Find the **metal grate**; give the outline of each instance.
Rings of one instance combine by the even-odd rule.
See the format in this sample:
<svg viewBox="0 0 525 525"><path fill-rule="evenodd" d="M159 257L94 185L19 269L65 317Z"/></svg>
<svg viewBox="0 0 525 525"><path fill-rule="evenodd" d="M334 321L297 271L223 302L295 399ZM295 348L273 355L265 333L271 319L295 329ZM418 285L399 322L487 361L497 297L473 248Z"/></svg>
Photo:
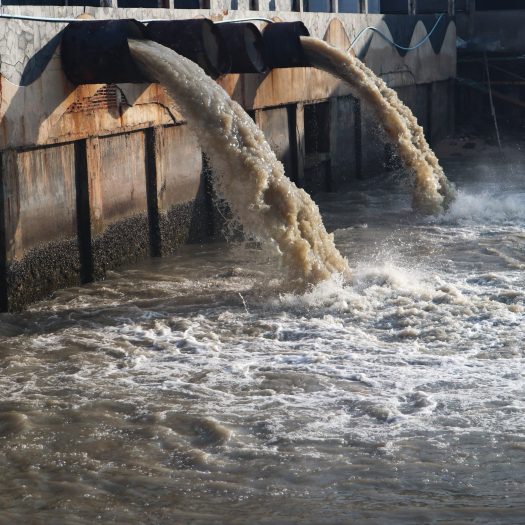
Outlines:
<svg viewBox="0 0 525 525"><path fill-rule="evenodd" d="M91 111L103 109L107 110L112 109L117 109L119 104L119 100L117 88L114 84L109 84L98 89L92 96L86 97L72 103L65 112L68 113L74 113Z"/></svg>

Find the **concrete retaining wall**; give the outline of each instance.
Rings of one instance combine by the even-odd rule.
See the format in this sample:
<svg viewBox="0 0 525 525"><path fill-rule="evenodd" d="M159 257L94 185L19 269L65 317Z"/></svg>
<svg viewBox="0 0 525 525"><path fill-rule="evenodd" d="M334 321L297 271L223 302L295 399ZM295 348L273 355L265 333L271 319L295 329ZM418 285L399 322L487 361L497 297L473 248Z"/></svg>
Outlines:
<svg viewBox="0 0 525 525"><path fill-rule="evenodd" d="M103 278L106 271L148 256L170 255L182 243L202 241L219 231L221 224L210 197L208 169L197 141L179 114L176 105L158 85L109 85L71 86L61 70L58 42L61 24L0 20L1 125L0 130L0 310L17 309L61 287ZM265 75L226 75L217 81L248 110L261 127L292 180L312 193L350 187L354 178L383 170L388 151L371 112L352 96L349 87L324 73L307 68L275 70ZM415 52L402 56L379 37L370 34L357 45L356 53L390 84L415 112L432 142L441 138L451 130L451 80L455 73L455 25L447 22L438 54L429 40ZM343 15L284 12L278 16L286 20L303 19L312 33L343 49L365 25L379 26L388 34L389 28L380 15ZM202 14L220 17L223 13L162 10L87 9L94 17L181 18ZM75 16L82 11L78 8L3 8L15 13L54 16ZM415 21L411 26L413 43L425 37L425 24ZM248 14L236 10L235 17ZM263 12L249 15L272 16Z"/></svg>

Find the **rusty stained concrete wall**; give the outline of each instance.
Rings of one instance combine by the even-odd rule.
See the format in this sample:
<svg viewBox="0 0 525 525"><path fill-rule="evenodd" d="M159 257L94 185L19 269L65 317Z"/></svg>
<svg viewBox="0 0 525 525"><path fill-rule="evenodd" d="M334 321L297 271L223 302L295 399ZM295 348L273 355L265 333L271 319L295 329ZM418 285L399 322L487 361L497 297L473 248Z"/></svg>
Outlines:
<svg viewBox="0 0 525 525"><path fill-rule="evenodd" d="M2 156L0 218L3 224L1 239L5 243L1 254L3 274L0 278L0 306L4 309L17 309L48 294L57 288L80 283L80 260L77 239L77 223L74 148L71 144L21 152L13 151L4 152Z"/></svg>
<svg viewBox="0 0 525 525"><path fill-rule="evenodd" d="M171 253L181 244L203 240L208 236L211 207L202 174L202 154L195 137L185 125L153 128L116 135L91 138L70 143L22 151L8 150L3 152L0 182L0 216L2 223L0 239L4 248L0 254L0 310L17 310L59 288L103 278L108 270L142 259L149 255L163 255Z"/></svg>
<svg viewBox="0 0 525 525"><path fill-rule="evenodd" d="M176 105L159 85L121 84L108 90L106 85L73 86L66 78L61 68L60 53L60 32L66 25L0 19L0 75L1 87L0 114L0 150L76 140L92 136L99 136L172 123L174 117L180 120ZM327 74L311 68L276 69L266 74L226 75L217 80L247 111L351 94L348 86ZM439 81L455 77L455 24L444 20L447 25L440 52L436 54L429 40L415 51L402 56L378 35L370 33L356 44L355 53L393 87ZM321 13L279 13L279 20L303 20L313 36L321 38L341 49L348 49L352 39L367 25L376 26L389 35L389 30L381 15L364 15ZM180 18L195 16L192 10L88 9L95 17ZM20 7L3 7L6 12L73 16L83 12L77 8ZM417 42L427 35L423 22L416 23L411 41ZM275 13L251 12L245 15L275 17ZM243 11L235 11L235 16L243 16ZM224 15L217 13L213 15L216 20Z"/></svg>
<svg viewBox="0 0 525 525"><path fill-rule="evenodd" d="M151 189L150 211L155 223L152 228L152 251L154 255L166 255L174 252L177 246L188 243L201 241L212 234L212 214L210 198L206 190L207 181L203 171L203 159L201 150L196 138L184 124L179 126L157 127L152 130L150 139L153 143L153 153L148 161L153 161L150 179L153 183Z"/></svg>
<svg viewBox="0 0 525 525"><path fill-rule="evenodd" d="M72 86L61 71L59 48L48 49L41 71L37 75L29 48L18 56L12 49L7 60L1 50L0 150L2 154L0 197L0 310L18 309L60 287L102 278L107 270L147 256L170 254L182 243L200 241L217 232L219 218L212 205L202 153L196 139L182 121L175 104L158 85L137 84ZM367 127L372 122L344 84L324 73L308 68L275 70L266 75L226 75L217 81L255 117L293 180L311 192L348 186L353 177L362 176L375 161L380 163L385 145L371 134ZM449 103L442 87L455 71L455 60L450 60L451 49L456 47L453 23L445 36L443 57L424 45L414 57L402 57L374 35L365 45L369 64L383 73L391 86L401 87L410 106L431 122L436 137L450 128L436 102ZM350 39L365 24L382 24L379 18L355 15L307 14L301 15L314 35L320 36L340 47L347 47ZM0 19L0 31L12 35L20 31L37 35L33 42L37 54L55 39L58 30L38 23L7 24ZM285 12L284 19L297 19L300 15ZM421 27L416 26L415 38L420 36ZM425 98L429 92L436 92L432 99ZM126 16L147 15L141 11ZM31 46L25 38L20 45ZM41 8L50 15L53 9Z"/></svg>

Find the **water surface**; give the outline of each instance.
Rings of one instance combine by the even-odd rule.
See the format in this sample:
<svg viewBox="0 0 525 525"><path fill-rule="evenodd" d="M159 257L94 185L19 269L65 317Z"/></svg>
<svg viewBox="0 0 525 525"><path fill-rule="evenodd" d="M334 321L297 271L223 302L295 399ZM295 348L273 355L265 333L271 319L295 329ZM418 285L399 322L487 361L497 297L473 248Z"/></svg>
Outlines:
<svg viewBox="0 0 525 525"><path fill-rule="evenodd" d="M395 174L379 181L356 183L353 193L320 196L325 223L354 270L351 283L335 278L297 296L285 289L276 263L253 244L186 247L173 257L151 261L111 274L106 281L63 291L23 313L0 315L0 487L0 523L68 524L109 523L259 524L414 523L523 523L525 519L524 331L525 283L525 170L498 158L474 166L459 159L445 164L459 191L459 198L447 214L430 218L411 213L409 192Z"/></svg>

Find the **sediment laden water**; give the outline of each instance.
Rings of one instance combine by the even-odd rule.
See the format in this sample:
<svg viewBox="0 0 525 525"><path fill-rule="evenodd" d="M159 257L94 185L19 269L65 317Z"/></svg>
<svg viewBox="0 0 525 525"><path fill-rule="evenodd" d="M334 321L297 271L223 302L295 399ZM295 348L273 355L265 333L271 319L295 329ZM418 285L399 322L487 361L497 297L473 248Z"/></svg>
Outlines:
<svg viewBox="0 0 525 525"><path fill-rule="evenodd" d="M349 267L334 245L333 236L327 233L321 219L318 208L305 191L298 188L286 177L282 163L278 161L259 128L239 105L197 65L167 48L151 41L130 41L130 48L133 56L148 77L163 84L177 103L210 159L214 169L214 186L219 196L227 201L234 215L240 222L245 232L256 236L258 240L269 241L277 246L283 261L292 277L306 283L315 283L328 278L334 273L350 274Z"/></svg>
<svg viewBox="0 0 525 525"><path fill-rule="evenodd" d="M379 122L389 137L398 148L400 158L406 167L415 173L415 183L413 195L413 207L426 213L442 212L450 204L454 197L454 188L447 179L437 158L425 139L424 132L409 108L403 104L394 90L389 88L383 80L378 77L356 57L338 50L322 40L310 37L300 37L302 46L312 65L329 73L345 81L354 89L357 96L368 103L376 114Z"/></svg>
<svg viewBox="0 0 525 525"><path fill-rule="evenodd" d="M446 214L429 218L410 212L410 197L393 176L357 182L351 193L326 194L319 200L325 224L335 230L337 245L354 270L349 282L335 277L310 288L310 292L274 294L274 263L252 245L222 244L184 247L171 257L150 260L109 274L106 280L57 292L54 297L18 314L0 314L0 524L44 525L140 524L145 525L319 525L352 524L419 525L425 523L518 525L525 514L525 166L517 167L513 176L498 156L491 167L454 162L445 166L458 186L458 197Z"/></svg>

